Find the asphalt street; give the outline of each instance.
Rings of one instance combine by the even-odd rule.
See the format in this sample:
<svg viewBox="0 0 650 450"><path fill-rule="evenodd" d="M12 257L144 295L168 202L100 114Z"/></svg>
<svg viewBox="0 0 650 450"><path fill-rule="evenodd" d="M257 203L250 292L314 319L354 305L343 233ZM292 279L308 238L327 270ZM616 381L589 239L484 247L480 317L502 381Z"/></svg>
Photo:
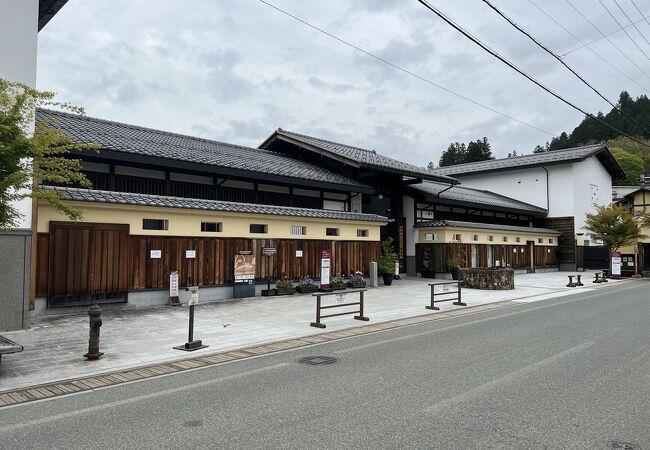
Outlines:
<svg viewBox="0 0 650 450"><path fill-rule="evenodd" d="M613 441L633 444L632 448L650 450L650 281L639 280L592 292L505 307L342 340L49 400L0 409L0 446L2 450L40 448L229 448L565 448L606 449ZM332 364L308 365L298 361L306 356L330 356L338 359Z"/></svg>

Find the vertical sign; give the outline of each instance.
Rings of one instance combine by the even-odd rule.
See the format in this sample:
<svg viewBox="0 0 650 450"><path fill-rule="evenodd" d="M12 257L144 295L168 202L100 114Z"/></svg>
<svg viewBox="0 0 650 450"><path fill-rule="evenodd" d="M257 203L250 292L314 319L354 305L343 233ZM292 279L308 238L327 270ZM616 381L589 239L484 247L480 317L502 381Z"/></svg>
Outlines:
<svg viewBox="0 0 650 450"><path fill-rule="evenodd" d="M614 278L621 278L621 271L622 261L621 254L618 252L613 252L612 255L611 259L612 263L612 270L611 277Z"/></svg>
<svg viewBox="0 0 650 450"><path fill-rule="evenodd" d="M330 278L330 267L331 255L329 250L323 250L321 256L321 288L325 289L329 288Z"/></svg>
<svg viewBox="0 0 650 450"><path fill-rule="evenodd" d="M351 212L356 213L361 213L362 211L362 195L360 194L352 194L351 199Z"/></svg>
<svg viewBox="0 0 650 450"><path fill-rule="evenodd" d="M180 304L179 297L178 287L179 273L178 271L170 272L169 283L169 292L170 304L174 305L176 304Z"/></svg>

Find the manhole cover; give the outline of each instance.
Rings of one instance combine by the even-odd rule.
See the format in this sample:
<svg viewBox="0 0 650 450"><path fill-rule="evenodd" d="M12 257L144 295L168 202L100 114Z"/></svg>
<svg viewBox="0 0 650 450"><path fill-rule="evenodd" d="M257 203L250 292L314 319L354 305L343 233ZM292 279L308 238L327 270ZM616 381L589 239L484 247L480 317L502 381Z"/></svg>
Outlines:
<svg viewBox="0 0 650 450"><path fill-rule="evenodd" d="M608 443L608 447L611 449L616 449L635 450L640 450L640 448L635 445L635 444L627 442L616 441L612 441Z"/></svg>
<svg viewBox="0 0 650 450"><path fill-rule="evenodd" d="M311 356L305 357L300 359L299 362L311 365L327 364L331 364L337 362L337 358L329 356Z"/></svg>

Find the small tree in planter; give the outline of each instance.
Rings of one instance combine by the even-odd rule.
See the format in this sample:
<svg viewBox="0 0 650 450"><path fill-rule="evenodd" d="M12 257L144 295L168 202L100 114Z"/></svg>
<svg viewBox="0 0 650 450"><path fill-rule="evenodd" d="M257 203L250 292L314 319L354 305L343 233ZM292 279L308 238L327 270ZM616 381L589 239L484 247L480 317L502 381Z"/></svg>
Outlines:
<svg viewBox="0 0 650 450"><path fill-rule="evenodd" d="M377 263L378 271L382 276L385 285L392 285L392 282L395 271L395 263L397 259L397 256L394 250L393 243L393 238L388 238L382 242L382 251Z"/></svg>
<svg viewBox="0 0 650 450"><path fill-rule="evenodd" d="M298 286L296 287L296 291L300 293L309 293L317 291L317 287L313 280L310 276L305 276L307 277L302 278Z"/></svg>
<svg viewBox="0 0 650 450"><path fill-rule="evenodd" d="M356 271L355 273L351 275L350 281L348 281L348 287L353 288L365 288L366 286L366 282L361 271Z"/></svg>
<svg viewBox="0 0 650 450"><path fill-rule="evenodd" d="M330 283L331 288L335 290L345 289L347 285L341 274L337 274L337 276L333 277Z"/></svg>
<svg viewBox="0 0 650 450"><path fill-rule="evenodd" d="M291 280L286 275L276 282L277 295L293 295L296 291Z"/></svg>
<svg viewBox="0 0 650 450"><path fill-rule="evenodd" d="M447 266L450 271L452 275L452 279L458 280L459 276L459 270L461 265L465 264L467 255L467 250L465 245L462 241L458 240L454 240L449 243L447 248L448 252Z"/></svg>

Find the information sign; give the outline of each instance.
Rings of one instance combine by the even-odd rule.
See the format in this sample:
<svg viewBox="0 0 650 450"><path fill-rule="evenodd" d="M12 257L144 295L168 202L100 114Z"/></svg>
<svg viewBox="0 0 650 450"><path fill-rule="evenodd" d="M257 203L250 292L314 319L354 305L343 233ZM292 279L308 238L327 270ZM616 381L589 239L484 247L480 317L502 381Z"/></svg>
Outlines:
<svg viewBox="0 0 650 450"><path fill-rule="evenodd" d="M329 288L330 278L330 267L331 255L329 250L323 250L321 256L321 278L320 282L321 288L325 288L325 289Z"/></svg>
<svg viewBox="0 0 650 450"><path fill-rule="evenodd" d="M162 251L160 250L150 250L150 258L153 259L161 259L162 253Z"/></svg>
<svg viewBox="0 0 650 450"><path fill-rule="evenodd" d="M193 306L191 305L195 305L199 303L199 290L198 286L193 286L189 288L190 296L188 301L188 305Z"/></svg>
<svg viewBox="0 0 650 450"><path fill-rule="evenodd" d="M266 247L262 248L262 254L265 256L276 256L277 254L277 248L273 247Z"/></svg>
<svg viewBox="0 0 650 450"><path fill-rule="evenodd" d="M295 256L299 258L302 257L303 257L303 251L301 250L296 250Z"/></svg>
<svg viewBox="0 0 650 450"><path fill-rule="evenodd" d="M255 278L256 268L256 260L255 256L250 255L243 255L235 255L234 260L234 279L235 283L243 283L252 284Z"/></svg>
<svg viewBox="0 0 650 450"><path fill-rule="evenodd" d="M612 270L611 277L614 278L620 278L621 276L621 269L622 263L621 254L618 252L613 252L612 255L611 259L612 263Z"/></svg>
<svg viewBox="0 0 650 450"><path fill-rule="evenodd" d="M196 250L187 250L186 249L185 254L186 259L195 259L196 257Z"/></svg>
<svg viewBox="0 0 650 450"><path fill-rule="evenodd" d="M170 273L169 284L169 294L170 298L178 297L179 294L178 289L179 271L175 271Z"/></svg>

